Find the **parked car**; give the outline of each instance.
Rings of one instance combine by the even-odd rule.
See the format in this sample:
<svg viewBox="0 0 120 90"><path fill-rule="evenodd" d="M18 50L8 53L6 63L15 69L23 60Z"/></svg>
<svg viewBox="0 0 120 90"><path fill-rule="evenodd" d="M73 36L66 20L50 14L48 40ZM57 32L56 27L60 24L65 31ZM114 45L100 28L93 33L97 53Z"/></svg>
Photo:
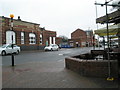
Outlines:
<svg viewBox="0 0 120 90"><path fill-rule="evenodd" d="M2 46L0 46L0 54L3 56L7 54L9 54L14 53L19 54L20 50L20 47L14 44L13 45L13 50L12 48L12 44L5 44Z"/></svg>
<svg viewBox="0 0 120 90"><path fill-rule="evenodd" d="M44 50L47 51L59 50L59 46L56 44L50 44L50 45L45 47Z"/></svg>

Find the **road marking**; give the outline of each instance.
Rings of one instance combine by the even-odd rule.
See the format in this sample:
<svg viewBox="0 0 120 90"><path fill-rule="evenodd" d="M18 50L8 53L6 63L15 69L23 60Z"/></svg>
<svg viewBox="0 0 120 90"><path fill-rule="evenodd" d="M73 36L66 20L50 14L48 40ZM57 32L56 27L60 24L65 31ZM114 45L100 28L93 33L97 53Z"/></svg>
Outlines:
<svg viewBox="0 0 120 90"><path fill-rule="evenodd" d="M64 60L59 60L56 62L60 62Z"/></svg>
<svg viewBox="0 0 120 90"><path fill-rule="evenodd" d="M65 49L68 50L72 50L70 49Z"/></svg>
<svg viewBox="0 0 120 90"><path fill-rule="evenodd" d="M60 54L58 55L62 55L64 54Z"/></svg>

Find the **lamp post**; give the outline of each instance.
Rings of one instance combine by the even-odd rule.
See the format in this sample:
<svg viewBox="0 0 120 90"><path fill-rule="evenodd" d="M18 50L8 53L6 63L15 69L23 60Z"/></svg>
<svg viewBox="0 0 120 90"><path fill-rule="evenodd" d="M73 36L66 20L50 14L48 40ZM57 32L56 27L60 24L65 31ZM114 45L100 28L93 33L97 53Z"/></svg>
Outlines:
<svg viewBox="0 0 120 90"><path fill-rule="evenodd" d="M108 76L107 80L113 80L113 78L111 76L111 71L110 58L109 59L110 55L109 56L110 49L109 51L110 45L109 46L110 43L109 38L109 34L108 21L108 15L107 11L108 13L107 8L107 4L110 3L106 1L108 0L105 0L106 13L106 22L107 34L107 42L108 52L107 56L108 54Z"/></svg>
<svg viewBox="0 0 120 90"><path fill-rule="evenodd" d="M107 43L108 51L107 55L108 61L108 76L107 80L111 80L110 81L115 79L112 77L111 76L111 68L109 54L109 50L110 52L109 47L109 32L108 23L109 21L108 16L108 12L107 7L109 2L114 1L112 0L109 1L105 0L105 3L104 4L96 3L95 4L95 5L99 5L104 6L105 4L106 10L106 22L107 36Z"/></svg>
<svg viewBox="0 0 120 90"><path fill-rule="evenodd" d="M13 19L14 15L12 14L10 14L11 22L11 29L13 32ZM13 51L11 55L12 62L12 66L14 66L14 56ZM13 48L13 33L12 35L12 50Z"/></svg>

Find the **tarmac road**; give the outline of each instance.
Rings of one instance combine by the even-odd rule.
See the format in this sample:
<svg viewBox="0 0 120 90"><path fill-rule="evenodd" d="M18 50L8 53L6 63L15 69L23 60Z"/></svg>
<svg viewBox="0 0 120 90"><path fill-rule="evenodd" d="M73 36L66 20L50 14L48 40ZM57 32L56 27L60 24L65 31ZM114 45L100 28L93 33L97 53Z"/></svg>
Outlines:
<svg viewBox="0 0 120 90"><path fill-rule="evenodd" d="M15 59L15 63L16 65L19 64L23 64L28 62L37 61L55 61L64 60L65 57L76 55L89 52L92 48L92 47L88 48L75 48L61 49L58 51L45 51L47 52L43 51L23 51L19 53L21 54L17 55L14 55ZM3 66L7 66L11 65L11 55L6 55L8 56L2 56L2 62Z"/></svg>

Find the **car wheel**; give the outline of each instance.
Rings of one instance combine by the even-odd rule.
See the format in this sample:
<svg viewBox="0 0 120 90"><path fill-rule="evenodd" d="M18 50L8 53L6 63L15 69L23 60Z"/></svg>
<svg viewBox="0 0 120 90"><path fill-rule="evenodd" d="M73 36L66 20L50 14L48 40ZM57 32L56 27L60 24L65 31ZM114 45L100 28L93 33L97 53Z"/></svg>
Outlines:
<svg viewBox="0 0 120 90"><path fill-rule="evenodd" d="M16 54L18 55L19 54L19 50L17 50Z"/></svg>
<svg viewBox="0 0 120 90"><path fill-rule="evenodd" d="M52 47L51 50L52 51L53 51Z"/></svg>
<svg viewBox="0 0 120 90"><path fill-rule="evenodd" d="M1 55L4 56L6 55L6 52L4 51L2 51Z"/></svg>

